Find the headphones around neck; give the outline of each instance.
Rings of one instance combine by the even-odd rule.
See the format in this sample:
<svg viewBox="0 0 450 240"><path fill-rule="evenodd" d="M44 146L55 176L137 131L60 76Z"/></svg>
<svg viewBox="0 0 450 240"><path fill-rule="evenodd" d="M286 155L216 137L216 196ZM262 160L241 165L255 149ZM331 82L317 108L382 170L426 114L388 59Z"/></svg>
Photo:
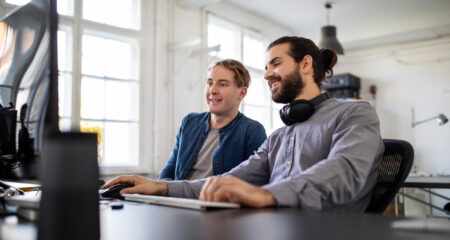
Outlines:
<svg viewBox="0 0 450 240"><path fill-rule="evenodd" d="M316 106L329 99L328 93L323 93L310 100L297 100L290 103L286 105L279 111L281 119L286 125L291 125L298 122L302 122L306 120L313 115Z"/></svg>

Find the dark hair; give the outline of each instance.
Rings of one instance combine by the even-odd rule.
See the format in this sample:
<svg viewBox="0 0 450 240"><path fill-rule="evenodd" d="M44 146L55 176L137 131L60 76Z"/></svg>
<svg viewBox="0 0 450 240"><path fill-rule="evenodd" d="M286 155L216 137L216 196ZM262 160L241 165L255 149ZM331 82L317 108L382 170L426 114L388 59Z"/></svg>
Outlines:
<svg viewBox="0 0 450 240"><path fill-rule="evenodd" d="M213 63L208 67L208 72L212 70L213 68L217 66L221 66L233 72L234 72L235 76L234 78L238 88L242 87L243 86L248 88L250 83L251 79L250 75L248 71L241 62L231 59L223 59L225 60L220 60Z"/></svg>
<svg viewBox="0 0 450 240"><path fill-rule="evenodd" d="M320 49L316 46L314 42L309 39L293 36L286 36L278 39L274 41L267 47L267 51L273 47L280 44L289 43L290 45L290 49L288 54L297 62L302 61L305 56L309 55L313 58L314 80L320 89L322 83L325 79L333 76L333 68L337 61L337 57L335 52L330 49Z"/></svg>

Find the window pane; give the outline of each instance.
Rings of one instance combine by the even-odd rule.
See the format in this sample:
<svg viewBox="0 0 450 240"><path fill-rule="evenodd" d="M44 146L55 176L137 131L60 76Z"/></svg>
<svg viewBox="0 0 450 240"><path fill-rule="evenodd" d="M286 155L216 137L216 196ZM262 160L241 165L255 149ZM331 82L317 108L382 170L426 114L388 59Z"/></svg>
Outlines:
<svg viewBox="0 0 450 240"><path fill-rule="evenodd" d="M101 164L104 166L138 166L138 128L136 123L120 123L106 122L105 125L104 137L105 136L104 147L105 161Z"/></svg>
<svg viewBox="0 0 450 240"><path fill-rule="evenodd" d="M57 33L58 49L58 67L59 71L66 71L67 69L66 65L67 55L66 51L67 37L67 33L64 31L59 30Z"/></svg>
<svg viewBox="0 0 450 240"><path fill-rule="evenodd" d="M271 123L270 109L268 108L256 106L249 105L245 105L245 109L244 107L245 112L244 114L250 118L256 120L262 124L266 130L270 129L271 125L270 123Z"/></svg>
<svg viewBox="0 0 450 240"><path fill-rule="evenodd" d="M270 107L270 103L271 99L270 91L267 85L267 81L263 79L261 75L258 75L254 73L250 73L252 77L250 85L247 92L247 96L243 99L245 104L259 105L263 106Z"/></svg>
<svg viewBox="0 0 450 240"><path fill-rule="evenodd" d="M16 5L22 5L26 4L32 0L7 0L4 2Z"/></svg>
<svg viewBox="0 0 450 240"><path fill-rule="evenodd" d="M131 43L111 40L108 40L106 46L109 51L109 56L106 63L106 72L105 76L127 79L136 79L136 75L132 70L131 63L135 61L137 57ZM113 49L115 51L110 51Z"/></svg>
<svg viewBox="0 0 450 240"><path fill-rule="evenodd" d="M87 0L83 2L83 18L89 20L116 26L125 28L136 29L140 29L140 0L129 0L125 1L121 0Z"/></svg>
<svg viewBox="0 0 450 240"><path fill-rule="evenodd" d="M62 117L69 117L70 119L72 108L71 102L72 96L72 75L67 73L59 73L58 80L58 94L59 112L59 116Z"/></svg>
<svg viewBox="0 0 450 240"><path fill-rule="evenodd" d="M57 12L60 14L69 16L73 16L73 0L57 0ZM7 0L4 2L16 5L24 5L30 2L32 0Z"/></svg>
<svg viewBox="0 0 450 240"><path fill-rule="evenodd" d="M260 40L247 35L244 36L243 47L243 61L244 65L250 66L254 68L263 70L264 69L265 53L265 44Z"/></svg>
<svg viewBox="0 0 450 240"><path fill-rule="evenodd" d="M210 16L208 24L208 37L207 35L208 43L208 47L217 46L215 45L220 45L220 50L217 56L220 58L231 58L239 60L240 58L239 53L237 49L237 45L236 39L238 39L238 35L237 37L232 27L222 23L218 20ZM210 53L215 54L216 53Z"/></svg>
<svg viewBox="0 0 450 240"><path fill-rule="evenodd" d="M57 12L62 15L71 16L73 16L73 4L74 4L73 0L57 0Z"/></svg>
<svg viewBox="0 0 450 240"><path fill-rule="evenodd" d="M133 82L111 81L86 77L83 76L81 94L81 118L97 119L120 120L125 120L138 121L138 103L139 99L138 84L137 82Z"/></svg>
<svg viewBox="0 0 450 240"><path fill-rule="evenodd" d="M273 109L273 113L272 115L273 127L272 125L273 130L275 130L281 127L285 126L285 125L282 121L279 114L279 110L285 105L279 104L274 104L272 105Z"/></svg>
<svg viewBox="0 0 450 240"><path fill-rule="evenodd" d="M99 37L88 35L83 35L82 52L82 73L85 74L97 76L105 76L114 78L129 79L137 79L137 74L138 70L136 62L138 61L137 51L137 47L135 44L128 42L115 40Z"/></svg>
<svg viewBox="0 0 450 240"><path fill-rule="evenodd" d="M71 130L71 119L69 118L60 118L59 121L59 127L60 131L65 132L67 132Z"/></svg>
<svg viewBox="0 0 450 240"><path fill-rule="evenodd" d="M101 164L103 163L104 155L104 147L103 149L104 143L104 123L102 122L85 121L81 121L80 124L80 128L81 132L84 132L97 133L97 137L98 155L98 163Z"/></svg>
<svg viewBox="0 0 450 240"><path fill-rule="evenodd" d="M81 103L80 110L81 118L98 119L105 119L105 81L103 80L96 79L85 77L83 77L81 87Z"/></svg>
<svg viewBox="0 0 450 240"><path fill-rule="evenodd" d="M82 42L82 73L91 75L100 76L105 76L106 72L106 59L107 59L106 55L107 53L104 45L107 40L103 38L100 38L87 35L84 35Z"/></svg>
<svg viewBox="0 0 450 240"><path fill-rule="evenodd" d="M106 119L123 120L131 120L138 121L138 87L136 82L132 83L126 82L110 81L106 81L105 100L105 115Z"/></svg>

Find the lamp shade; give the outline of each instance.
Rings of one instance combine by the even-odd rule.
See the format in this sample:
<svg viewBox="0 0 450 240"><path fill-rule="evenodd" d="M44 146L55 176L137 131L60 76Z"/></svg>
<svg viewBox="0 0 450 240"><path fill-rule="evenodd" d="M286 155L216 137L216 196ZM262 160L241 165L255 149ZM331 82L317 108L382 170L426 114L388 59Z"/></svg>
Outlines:
<svg viewBox="0 0 450 240"><path fill-rule="evenodd" d="M344 51L342 46L337 39L336 34L336 27L334 26L328 25L321 28L321 33L322 37L320 43L319 42L319 47L324 48L328 48L333 50L338 54L344 55Z"/></svg>

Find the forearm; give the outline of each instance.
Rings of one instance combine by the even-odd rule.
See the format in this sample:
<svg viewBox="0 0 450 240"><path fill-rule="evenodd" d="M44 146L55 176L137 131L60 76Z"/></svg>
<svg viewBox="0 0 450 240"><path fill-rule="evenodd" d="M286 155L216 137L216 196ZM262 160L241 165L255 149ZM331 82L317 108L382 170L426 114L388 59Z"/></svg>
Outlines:
<svg viewBox="0 0 450 240"><path fill-rule="evenodd" d="M253 155L247 160L243 162L228 172L223 174L222 176L226 176L230 175L236 177L249 183L257 186L261 186L267 184L270 178L270 174L269 163L268 163L266 151L264 147L265 142L262 147Z"/></svg>
<svg viewBox="0 0 450 240"><path fill-rule="evenodd" d="M177 197L190 198L197 199L199 198L201 189L206 179L198 179L200 180L195 180L189 181L185 180L179 181L168 181L166 182L168 191L166 196L173 197Z"/></svg>

